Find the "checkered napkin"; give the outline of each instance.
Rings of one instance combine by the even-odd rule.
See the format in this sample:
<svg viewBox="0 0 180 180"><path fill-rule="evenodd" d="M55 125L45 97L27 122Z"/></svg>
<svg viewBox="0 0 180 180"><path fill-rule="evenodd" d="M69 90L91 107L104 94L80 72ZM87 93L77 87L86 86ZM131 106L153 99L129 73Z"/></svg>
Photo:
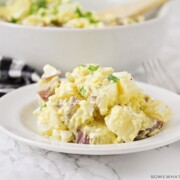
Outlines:
<svg viewBox="0 0 180 180"><path fill-rule="evenodd" d="M17 88L33 83L37 82L40 78L39 74L31 67L27 65L22 61L13 59L8 57L0 57L0 97L9 92Z"/></svg>

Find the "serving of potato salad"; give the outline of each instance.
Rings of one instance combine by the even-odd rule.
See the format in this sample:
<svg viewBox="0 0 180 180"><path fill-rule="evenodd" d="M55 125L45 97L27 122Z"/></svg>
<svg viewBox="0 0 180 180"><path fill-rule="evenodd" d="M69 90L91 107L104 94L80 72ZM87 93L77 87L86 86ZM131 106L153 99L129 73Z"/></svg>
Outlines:
<svg viewBox="0 0 180 180"><path fill-rule="evenodd" d="M31 26L53 26L57 27L76 28L99 28L113 26L122 25L126 25L135 23L140 22L144 20L142 16L140 16L133 18L120 18L116 17L112 14L109 14L101 19L95 12L89 11L85 11L81 4L77 2L72 2L69 0L7 0L4 6L0 6L0 20L3 21L14 23Z"/></svg>
<svg viewBox="0 0 180 180"><path fill-rule="evenodd" d="M44 73L38 84L38 93L40 105L34 112L37 117L37 122L39 133L54 140L65 142L84 144L113 144L130 142L150 137L158 133L163 126L170 120L172 113L169 107L161 101L152 99L150 96L142 91L135 82L132 76L127 72L114 72L112 68L108 67L101 67L98 65L89 64L85 65L79 65L70 73L66 73L66 78L60 80L60 71L49 65L44 65Z"/></svg>

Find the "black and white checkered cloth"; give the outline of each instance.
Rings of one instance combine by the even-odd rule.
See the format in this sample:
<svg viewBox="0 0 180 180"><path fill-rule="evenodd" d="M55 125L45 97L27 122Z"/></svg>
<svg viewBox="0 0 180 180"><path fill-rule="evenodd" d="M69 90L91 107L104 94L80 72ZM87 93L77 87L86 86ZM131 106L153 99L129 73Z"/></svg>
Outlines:
<svg viewBox="0 0 180 180"><path fill-rule="evenodd" d="M21 60L17 60L7 57L0 57L0 97L9 92L17 88L33 83L37 82L40 78L39 74L31 67L27 65L22 61Z"/></svg>

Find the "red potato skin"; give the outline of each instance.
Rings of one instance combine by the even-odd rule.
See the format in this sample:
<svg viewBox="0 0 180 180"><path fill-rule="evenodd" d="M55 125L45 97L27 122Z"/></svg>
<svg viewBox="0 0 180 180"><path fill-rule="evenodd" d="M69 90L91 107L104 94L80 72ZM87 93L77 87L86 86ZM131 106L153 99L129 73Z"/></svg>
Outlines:
<svg viewBox="0 0 180 180"><path fill-rule="evenodd" d="M42 100L46 102L47 102L49 97L54 94L48 89L45 89L38 92L38 93Z"/></svg>
<svg viewBox="0 0 180 180"><path fill-rule="evenodd" d="M156 122L153 127L146 130L139 131L139 133L137 137L136 136L135 140L138 140L143 139L139 137L145 133L146 133L146 136L149 136L147 135L156 129L161 129L164 124L164 122L162 121L156 121Z"/></svg>
<svg viewBox="0 0 180 180"><path fill-rule="evenodd" d="M90 139L88 135L84 135L84 133L80 130L77 131L76 139L76 143L81 144L90 144L89 140L90 142Z"/></svg>
<svg viewBox="0 0 180 180"><path fill-rule="evenodd" d="M152 128L148 129L151 133L153 130L163 128L161 127L165 124L164 123L163 121L157 121L156 123Z"/></svg>

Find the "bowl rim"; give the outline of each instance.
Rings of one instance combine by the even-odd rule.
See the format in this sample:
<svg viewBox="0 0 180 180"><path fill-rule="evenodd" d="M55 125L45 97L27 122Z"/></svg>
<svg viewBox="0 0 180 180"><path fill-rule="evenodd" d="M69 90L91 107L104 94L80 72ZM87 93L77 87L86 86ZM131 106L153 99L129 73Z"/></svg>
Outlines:
<svg viewBox="0 0 180 180"><path fill-rule="evenodd" d="M107 27L97 28L64 28L66 27L61 28L57 27L53 27L47 26L48 27L36 26L28 26L19 24L15 24L7 22L0 21L0 27L4 27L16 29L31 30L43 31L52 32L56 31L63 32L89 32L104 31L126 29L138 27L152 24L156 23L165 19L168 17L170 10L170 4L173 2L168 2L162 6L157 14L157 16L156 17L146 21L133 24L118 26Z"/></svg>

